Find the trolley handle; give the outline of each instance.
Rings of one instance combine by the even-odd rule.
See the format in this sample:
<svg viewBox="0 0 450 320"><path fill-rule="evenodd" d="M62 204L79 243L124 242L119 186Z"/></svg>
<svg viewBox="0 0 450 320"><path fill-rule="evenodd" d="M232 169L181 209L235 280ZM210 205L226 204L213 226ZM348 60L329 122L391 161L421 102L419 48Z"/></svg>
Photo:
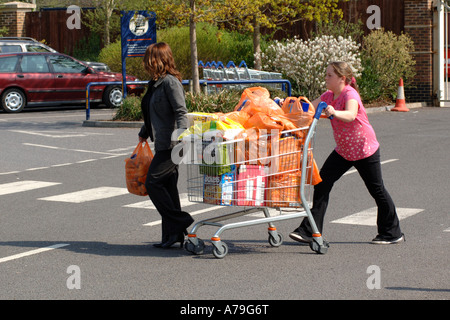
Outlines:
<svg viewBox="0 0 450 320"><path fill-rule="evenodd" d="M319 120L321 118L321 114L326 107L327 107L327 103L323 102L320 102L316 110L316 112L314 116L315 119ZM334 116L331 116L327 118L331 119L330 120L334 118ZM326 117L325 115L324 117Z"/></svg>

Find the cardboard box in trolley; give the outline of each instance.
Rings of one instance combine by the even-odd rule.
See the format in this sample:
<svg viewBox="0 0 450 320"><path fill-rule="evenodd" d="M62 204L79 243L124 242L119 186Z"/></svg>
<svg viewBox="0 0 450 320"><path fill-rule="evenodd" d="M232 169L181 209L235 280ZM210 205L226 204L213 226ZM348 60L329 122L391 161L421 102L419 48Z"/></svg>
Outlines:
<svg viewBox="0 0 450 320"><path fill-rule="evenodd" d="M231 206L233 203L233 193L235 176L235 172L233 171L218 175L204 175L203 196L203 202L205 203L218 205Z"/></svg>
<svg viewBox="0 0 450 320"><path fill-rule="evenodd" d="M265 198L265 192L267 185L267 175L269 171L268 167L257 165L241 165L236 176L237 189L236 206L264 206Z"/></svg>

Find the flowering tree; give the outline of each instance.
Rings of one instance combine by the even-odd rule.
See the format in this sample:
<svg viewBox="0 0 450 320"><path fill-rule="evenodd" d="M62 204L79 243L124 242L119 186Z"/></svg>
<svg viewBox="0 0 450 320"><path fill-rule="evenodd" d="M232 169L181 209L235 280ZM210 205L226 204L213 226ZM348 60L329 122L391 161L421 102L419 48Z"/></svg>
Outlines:
<svg viewBox="0 0 450 320"><path fill-rule="evenodd" d="M342 18L343 14L338 5L339 0L222 0L224 1L216 0L224 3L216 8L218 9L214 22L225 22L240 31L251 31L253 38L253 42L255 57L254 65L256 69L261 70L261 52L260 33L262 27L274 30L301 20L306 21L328 22L330 18L336 17Z"/></svg>
<svg viewBox="0 0 450 320"><path fill-rule="evenodd" d="M351 37L346 38L323 35L307 41L295 38L284 43L276 41L265 50L261 55L264 69L280 72L285 76L293 81L299 91L305 94L311 100L316 98L326 90L325 81L326 69L329 63L333 61L345 61L351 65L356 78L360 76L362 69L359 48L361 46L351 39Z"/></svg>

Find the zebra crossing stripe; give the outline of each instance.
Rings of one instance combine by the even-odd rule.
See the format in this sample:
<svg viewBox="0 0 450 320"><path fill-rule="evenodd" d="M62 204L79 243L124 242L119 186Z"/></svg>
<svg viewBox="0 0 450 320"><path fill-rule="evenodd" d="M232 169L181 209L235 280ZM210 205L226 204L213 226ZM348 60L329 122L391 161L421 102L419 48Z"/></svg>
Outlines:
<svg viewBox="0 0 450 320"><path fill-rule="evenodd" d="M61 184L62 183L52 182L37 181L29 180L23 180L25 181L20 181L2 184L0 184L0 195L4 195L27 191L42 188Z"/></svg>
<svg viewBox="0 0 450 320"><path fill-rule="evenodd" d="M123 206L126 207L133 208L150 209L157 210L151 201L152 200L148 200L144 201L127 205ZM188 200L188 195L184 193L185 194L180 194L180 203L182 208L191 206L197 204ZM191 216L192 216L207 212L210 211L217 210L219 209L215 206L209 206L206 208L202 209L190 212L189 212ZM143 224L143 226L153 226L161 224L161 220L158 220Z"/></svg>
<svg viewBox="0 0 450 320"><path fill-rule="evenodd" d="M330 223L350 224L355 225L376 226L377 225L376 221L377 217L377 207L374 207L348 216L332 221ZM406 208L396 208L399 220L401 220L419 213L425 210L424 209Z"/></svg>
<svg viewBox="0 0 450 320"><path fill-rule="evenodd" d="M6 262L33 255L48 251L55 249L61 248L70 245L68 244L56 244L50 246L33 250L14 255L2 258L0 258L0 263Z"/></svg>
<svg viewBox="0 0 450 320"><path fill-rule="evenodd" d="M206 208L192 212L189 212L191 216L193 216L204 213L209 211L218 210L218 208L214 206L212 206L207 208ZM162 221L160 220L155 220L157 221L148 222L150 223L143 224L143 226L153 226L161 224Z"/></svg>
<svg viewBox="0 0 450 320"><path fill-rule="evenodd" d="M156 209L151 200L147 200L145 201L139 202L128 205L123 206L125 207L135 208L150 209ZM190 202L188 198L183 196L184 195L180 195L180 201L181 207L185 207L193 204L194 203Z"/></svg>
<svg viewBox="0 0 450 320"><path fill-rule="evenodd" d="M112 187L98 187L75 192L58 195L48 197L40 198L38 200L73 203L81 203L96 200L104 199L122 195L129 193L127 188Z"/></svg>

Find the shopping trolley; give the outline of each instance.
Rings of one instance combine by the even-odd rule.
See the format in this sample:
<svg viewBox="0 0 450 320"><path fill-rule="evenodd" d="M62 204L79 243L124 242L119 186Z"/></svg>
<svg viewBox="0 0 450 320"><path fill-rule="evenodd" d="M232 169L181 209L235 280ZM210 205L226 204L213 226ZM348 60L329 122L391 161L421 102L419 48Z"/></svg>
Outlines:
<svg viewBox="0 0 450 320"><path fill-rule="evenodd" d="M313 232L313 240L309 247L316 253L325 254L329 246L320 233L310 211L314 180L317 179L318 171L313 156L314 136L316 125L326 104L321 102L316 111L311 126L278 132L274 130L266 132L260 131L258 138L236 139L223 141L216 136L211 137L204 134L200 138L188 140L189 149L186 161L187 167L187 188L189 201L214 205L240 207L239 211L199 221L192 228L184 245L186 250L194 254L204 254L205 242L196 235L201 226L212 226L218 228L212 237L213 255L217 258L224 258L228 252L228 246L221 238L222 232L232 229L268 223L268 243L275 248L283 243L283 236L275 227L274 222L303 217L309 219ZM250 215L250 220L239 219L233 222L228 221L245 215ZM253 213L264 212L264 218Z"/></svg>

